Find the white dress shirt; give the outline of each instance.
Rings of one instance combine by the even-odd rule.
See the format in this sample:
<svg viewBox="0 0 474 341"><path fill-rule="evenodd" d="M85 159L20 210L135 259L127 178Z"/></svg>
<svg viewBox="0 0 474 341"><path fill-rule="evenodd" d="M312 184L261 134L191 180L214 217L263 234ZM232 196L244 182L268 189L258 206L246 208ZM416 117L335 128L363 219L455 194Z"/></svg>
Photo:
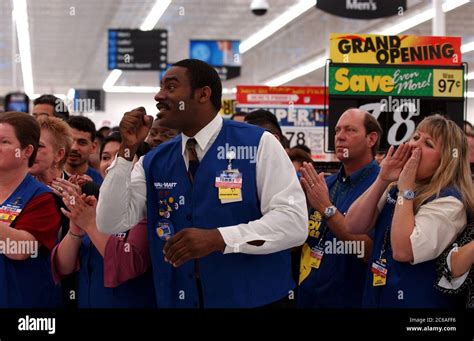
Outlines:
<svg viewBox="0 0 474 341"><path fill-rule="evenodd" d="M306 239L308 221L306 199L292 163L279 142L271 133L264 132L258 146L256 161L256 177L257 190L263 216L257 220L232 226L223 226L218 228L226 244L225 253L269 254L303 244ZM109 234L124 232L146 217L146 181L142 157L135 165L132 170L132 162L118 156L109 168L108 173L103 182L97 208L97 226L100 231ZM218 114L214 119L194 136L197 142L196 147L196 153L200 162L215 141L223 125L223 118ZM187 168L188 160L186 148L186 142L190 138L182 133L182 153ZM264 240L262 246L254 246L246 242Z"/></svg>
<svg viewBox="0 0 474 341"><path fill-rule="evenodd" d="M466 209L461 201L452 196L448 196L435 199L421 206L415 216L415 225L410 237L414 261L410 264L417 264L437 258L447 247L453 243L456 238L463 230L467 222ZM377 208L380 213L387 199L387 190L378 202Z"/></svg>

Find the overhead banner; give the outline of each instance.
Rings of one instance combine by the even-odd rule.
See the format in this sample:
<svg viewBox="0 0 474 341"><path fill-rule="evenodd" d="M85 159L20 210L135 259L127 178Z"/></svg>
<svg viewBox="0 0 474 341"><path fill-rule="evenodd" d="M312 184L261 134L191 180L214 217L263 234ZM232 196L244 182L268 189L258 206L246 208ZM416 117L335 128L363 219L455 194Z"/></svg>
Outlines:
<svg viewBox="0 0 474 341"><path fill-rule="evenodd" d="M444 69L440 68L430 69L426 68L380 67L376 68L370 67L339 66L331 65L329 69L329 95L357 95L380 96L386 95L397 96L424 97L463 97L464 73L463 68L453 69Z"/></svg>
<svg viewBox="0 0 474 341"><path fill-rule="evenodd" d="M331 14L342 17L356 19L372 19L392 16L395 15L402 15L406 9L406 0L389 0L391 1L383 0L317 0L316 7Z"/></svg>
<svg viewBox="0 0 474 341"><path fill-rule="evenodd" d="M238 77L240 76L241 62L241 58L239 49L240 41L236 40L190 40L190 58L204 61L214 67L222 80L227 80Z"/></svg>
<svg viewBox="0 0 474 341"><path fill-rule="evenodd" d="M395 64L400 65L445 65L460 66L462 62L461 45L461 37L416 36L410 35L390 36L359 34L346 34L330 33L330 59L335 63L366 64L391 65Z"/></svg>
<svg viewBox="0 0 474 341"><path fill-rule="evenodd" d="M333 157L324 153L324 144L326 113L324 109L324 99L325 87L306 87L290 86L284 87L248 86L237 86L236 103L236 112L248 112L259 109L264 109L273 113L276 117L281 127L284 134L288 139L291 147L298 145L306 145L311 149L312 159L322 161L332 161Z"/></svg>

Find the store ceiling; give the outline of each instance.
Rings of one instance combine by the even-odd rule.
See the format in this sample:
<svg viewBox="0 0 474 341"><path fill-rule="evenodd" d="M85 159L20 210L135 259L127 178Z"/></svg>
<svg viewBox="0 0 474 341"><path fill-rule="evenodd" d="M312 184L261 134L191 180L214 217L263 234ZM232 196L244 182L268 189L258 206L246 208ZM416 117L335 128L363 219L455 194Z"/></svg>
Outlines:
<svg viewBox="0 0 474 341"><path fill-rule="evenodd" d="M110 72L107 69L107 29L112 28L138 28L154 4L154 0L27 0L34 89L34 93L66 93L69 88L79 88L100 89ZM375 32L385 25L392 25L403 19L403 16L369 21L339 18L312 8L292 23L246 53L242 57L242 74L239 78L225 82L224 87L231 88L238 84L260 84L327 51L329 32ZM173 62L188 57L189 39L246 39L297 2L297 0L269 0L270 8L267 14L261 17L254 16L249 9L250 0L173 0L155 28L166 28L169 33L169 50L168 61ZM14 90L22 90L23 84L21 67L17 53L17 41L12 30L12 0L0 0L0 92L0 96ZM474 41L474 2L466 4L446 14L446 35L461 36L464 42ZM129 72L123 74L116 85L141 86L158 86L158 72ZM322 85L324 78L323 68L287 83L295 85ZM432 1L422 0L408 0L407 16L430 5ZM408 30L404 33L423 35L432 35L431 21ZM474 51L464 55L462 60L474 63Z"/></svg>

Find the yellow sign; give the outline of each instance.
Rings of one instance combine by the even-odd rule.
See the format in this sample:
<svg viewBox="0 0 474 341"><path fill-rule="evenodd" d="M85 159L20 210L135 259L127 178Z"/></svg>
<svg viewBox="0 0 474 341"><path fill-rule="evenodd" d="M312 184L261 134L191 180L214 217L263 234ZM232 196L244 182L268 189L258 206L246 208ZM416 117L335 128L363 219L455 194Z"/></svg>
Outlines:
<svg viewBox="0 0 474 341"><path fill-rule="evenodd" d="M437 69L433 70L433 80L434 84L433 95L436 97L463 97L463 70Z"/></svg>
<svg viewBox="0 0 474 341"><path fill-rule="evenodd" d="M221 102L221 109L219 113L223 116L226 117L230 116L235 113L235 103L236 101L232 99L222 99Z"/></svg>
<svg viewBox="0 0 474 341"><path fill-rule="evenodd" d="M461 41L461 37L443 37L407 35L391 36L360 34L342 34L330 33L330 58L333 63L356 64L371 64L388 65L392 64L417 65L461 65L461 53L460 49Z"/></svg>

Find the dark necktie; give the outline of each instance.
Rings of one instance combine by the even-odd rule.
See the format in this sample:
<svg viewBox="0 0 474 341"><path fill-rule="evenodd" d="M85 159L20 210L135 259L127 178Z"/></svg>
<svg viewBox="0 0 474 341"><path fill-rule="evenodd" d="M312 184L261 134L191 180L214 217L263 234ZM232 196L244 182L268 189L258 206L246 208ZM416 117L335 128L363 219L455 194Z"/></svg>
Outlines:
<svg viewBox="0 0 474 341"><path fill-rule="evenodd" d="M199 159L198 159L195 147L197 143L197 141L193 138L189 138L186 143L186 147L188 156L189 167L188 165L188 175L191 182L193 182L194 177L197 169L199 165Z"/></svg>

